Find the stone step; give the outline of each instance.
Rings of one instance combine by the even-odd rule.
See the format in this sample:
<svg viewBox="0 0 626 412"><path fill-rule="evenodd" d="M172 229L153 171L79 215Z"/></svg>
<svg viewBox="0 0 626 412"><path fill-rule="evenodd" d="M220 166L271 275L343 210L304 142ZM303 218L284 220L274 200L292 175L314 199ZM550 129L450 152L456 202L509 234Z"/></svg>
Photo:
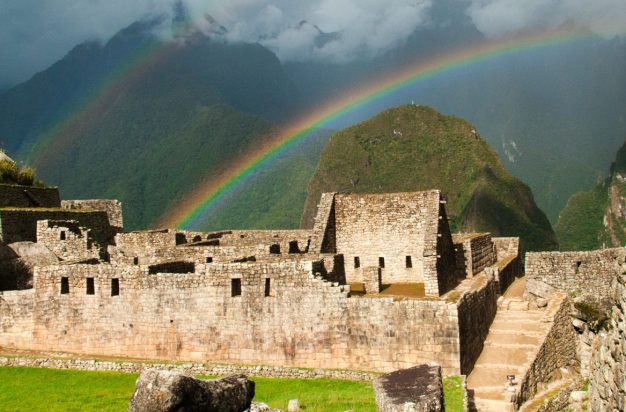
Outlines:
<svg viewBox="0 0 626 412"><path fill-rule="evenodd" d="M522 366L529 365L532 360L532 356L534 352L531 348L517 348L513 350L502 350L504 348L493 345L485 346L479 358L477 363L481 363L486 362L494 364L498 364L514 366Z"/></svg>
<svg viewBox="0 0 626 412"><path fill-rule="evenodd" d="M515 410L514 404L507 402L503 400L495 400L481 399L479 398L474 400L475 410L481 412L514 412Z"/></svg>
<svg viewBox="0 0 626 412"><path fill-rule="evenodd" d="M485 345L503 344L504 345L513 344L526 345L530 345L535 346L541 343L542 339L542 335L538 334L528 334L523 332L513 333L506 333L490 333L485 341Z"/></svg>
<svg viewBox="0 0 626 412"><path fill-rule="evenodd" d="M507 382L507 375L514 374L516 377L521 378L525 371L524 367L511 366L485 363L485 364L475 366L472 372L467 379L467 384L468 388L489 387L498 387L503 388Z"/></svg>

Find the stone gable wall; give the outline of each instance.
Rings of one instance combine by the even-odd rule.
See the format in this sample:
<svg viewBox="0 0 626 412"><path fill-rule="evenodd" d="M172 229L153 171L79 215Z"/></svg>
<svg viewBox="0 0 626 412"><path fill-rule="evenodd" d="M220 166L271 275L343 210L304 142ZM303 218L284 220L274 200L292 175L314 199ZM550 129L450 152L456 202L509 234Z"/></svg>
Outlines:
<svg viewBox="0 0 626 412"><path fill-rule="evenodd" d="M433 264L436 258L437 232L437 220L439 208L439 191L379 195L381 194L336 194L335 199L336 251L343 254L346 260L346 275L349 282L361 282L362 275L355 264L355 257L359 258L360 267L380 266L379 259L383 257L382 283L415 282L436 281ZM411 267L407 269L407 256L411 259ZM438 287L428 287L430 293Z"/></svg>
<svg viewBox="0 0 626 412"><path fill-rule="evenodd" d="M17 207L28 208L38 207L47 208L59 208L61 204L58 188L41 188L37 187L0 184L0 207L19 208Z"/></svg>
<svg viewBox="0 0 626 412"><path fill-rule="evenodd" d="M497 261L496 251L496 247L491 238L490 234L486 233L479 234L454 235L453 239L456 248L461 251L463 255L462 259L456 258L462 261L461 267L465 267L465 271L466 277L472 277L479 273L487 267L492 265Z"/></svg>
<svg viewBox="0 0 626 412"><path fill-rule="evenodd" d="M117 232L123 231L123 221L122 204L118 200L98 199L91 199L87 200L65 200L61 201L61 207L68 210L77 210L92 209L106 212L108 216L110 226Z"/></svg>

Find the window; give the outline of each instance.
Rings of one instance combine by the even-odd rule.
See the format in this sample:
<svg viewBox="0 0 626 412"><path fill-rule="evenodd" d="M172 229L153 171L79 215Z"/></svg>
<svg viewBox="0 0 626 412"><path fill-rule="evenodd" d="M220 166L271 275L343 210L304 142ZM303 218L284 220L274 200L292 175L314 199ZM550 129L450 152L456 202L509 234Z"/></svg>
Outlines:
<svg viewBox="0 0 626 412"><path fill-rule="evenodd" d="M213 258L211 257L206 257L206 263L211 263L213 262Z"/></svg>
<svg viewBox="0 0 626 412"><path fill-rule="evenodd" d="M576 264L575 273L578 274L579 274L581 265L582 263L581 261L577 261Z"/></svg>
<svg viewBox="0 0 626 412"><path fill-rule="evenodd" d="M89 295L94 295L95 293L95 287L94 278L86 278L86 294Z"/></svg>
<svg viewBox="0 0 626 412"><path fill-rule="evenodd" d="M267 297L271 296L271 279L269 278L265 278L264 296Z"/></svg>
<svg viewBox="0 0 626 412"><path fill-rule="evenodd" d="M62 277L61 280L61 288L60 293L63 294L68 294L69 292L69 278L67 277Z"/></svg>
<svg viewBox="0 0 626 412"><path fill-rule="evenodd" d="M406 268L412 268L412 257L410 256L406 256Z"/></svg>
<svg viewBox="0 0 626 412"><path fill-rule="evenodd" d="M274 245L270 245L269 252L271 254L280 254L280 244L272 244Z"/></svg>
<svg viewBox="0 0 626 412"><path fill-rule="evenodd" d="M66 233L63 229L62 231L60 231L59 239L62 240L66 240Z"/></svg>
<svg viewBox="0 0 626 412"><path fill-rule="evenodd" d="M379 257L379 267L381 268L385 268L385 261L384 257Z"/></svg>
<svg viewBox="0 0 626 412"><path fill-rule="evenodd" d="M119 279L117 278L112 278L111 281L111 296L118 296L119 294Z"/></svg>
<svg viewBox="0 0 626 412"><path fill-rule="evenodd" d="M300 251L298 245L298 241L290 241L289 244L289 252L287 253L292 254L299 253Z"/></svg>
<svg viewBox="0 0 626 412"><path fill-rule="evenodd" d="M134 265L138 265L139 263L139 257L135 256L134 258L133 256L133 263Z"/></svg>
<svg viewBox="0 0 626 412"><path fill-rule="evenodd" d="M360 258L356 256L354 258L354 266L355 270L356 268L360 268Z"/></svg>
<svg viewBox="0 0 626 412"><path fill-rule="evenodd" d="M237 278L235 279L231 279L231 297L240 296L241 294L241 279Z"/></svg>

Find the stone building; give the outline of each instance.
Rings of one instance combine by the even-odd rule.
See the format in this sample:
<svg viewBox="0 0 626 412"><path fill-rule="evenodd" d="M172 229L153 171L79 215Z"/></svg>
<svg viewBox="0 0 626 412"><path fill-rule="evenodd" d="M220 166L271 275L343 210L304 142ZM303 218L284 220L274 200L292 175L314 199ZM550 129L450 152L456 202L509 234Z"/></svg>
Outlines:
<svg viewBox="0 0 626 412"><path fill-rule="evenodd" d="M327 193L322 196L313 230L292 230L195 232L169 229L124 233L120 203L113 201L58 201L58 194L46 207L0 199L0 229L5 249L15 250L15 243L30 242L51 258L13 275L31 278L19 287L4 287L0 297L0 347L39 351L54 351L124 357L385 371L437 361L445 373L468 373L479 355L495 312L497 297L520 272L518 238L493 239L487 234L450 235L442 193L435 191L360 195ZM20 199L19 191L11 187L9 195Z"/></svg>

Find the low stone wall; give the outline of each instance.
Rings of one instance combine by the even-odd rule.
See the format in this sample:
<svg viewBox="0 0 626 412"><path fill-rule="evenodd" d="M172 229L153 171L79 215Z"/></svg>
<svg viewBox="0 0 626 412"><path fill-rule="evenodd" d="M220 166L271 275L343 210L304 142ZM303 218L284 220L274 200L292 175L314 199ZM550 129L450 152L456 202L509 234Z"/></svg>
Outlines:
<svg viewBox="0 0 626 412"><path fill-rule="evenodd" d="M560 292L554 294L546 310L546 321L552 321L551 328L542 344L538 349L529 369L521 379L515 401L517 408L535 395L542 384L547 384L555 378L554 374L559 372L559 368L578 369L578 362L576 354L577 335L572 325L570 314L570 304L565 294Z"/></svg>
<svg viewBox="0 0 626 412"><path fill-rule="evenodd" d="M61 207L68 210L77 210L92 209L106 212L108 216L110 226L114 229L115 232L123 232L123 221L122 204L118 200L98 199L89 199L87 200L65 200L61 201Z"/></svg>
<svg viewBox="0 0 626 412"><path fill-rule="evenodd" d="M0 226L1 240L6 243L11 243L21 241L26 241L37 242L37 221L42 220L50 220L77 221L80 226L91 228L92 237L99 243L104 245L111 242L114 234L108 222L108 217L105 211L71 211L60 209L0 209Z"/></svg>
<svg viewBox="0 0 626 412"><path fill-rule="evenodd" d="M525 266L527 282L526 290L536 296L548 298L557 291L562 291L569 294L577 296L588 302L594 301L605 303L614 299L615 278L615 260L626 252L626 248L614 248L584 252L529 252L526 256Z"/></svg>
<svg viewBox="0 0 626 412"><path fill-rule="evenodd" d="M479 273L487 267L496 262L496 250L489 233L475 233L473 234L461 234L453 235L453 240L455 244L455 248L462 250L463 258L462 256L463 265L459 267L465 267L465 273L467 277L471 277ZM459 265L460 256L457 256L457 265Z"/></svg>
<svg viewBox="0 0 626 412"><path fill-rule="evenodd" d="M126 373L141 373L144 369L154 368L162 370L180 370L193 375L224 376L236 374L244 374L252 376L299 379L317 379L322 378L359 381L370 381L376 378L379 374L358 371L323 369L305 369L273 366L196 363L158 363L135 361L111 361L91 359L65 359L45 357L0 357L0 367L25 367L59 369L86 371L110 371Z"/></svg>
<svg viewBox="0 0 626 412"><path fill-rule="evenodd" d="M27 186L12 185L0 184L0 208L8 207L13 208L21 207L26 208L38 207L47 208L59 208L61 204L58 188L54 187L46 188Z"/></svg>

